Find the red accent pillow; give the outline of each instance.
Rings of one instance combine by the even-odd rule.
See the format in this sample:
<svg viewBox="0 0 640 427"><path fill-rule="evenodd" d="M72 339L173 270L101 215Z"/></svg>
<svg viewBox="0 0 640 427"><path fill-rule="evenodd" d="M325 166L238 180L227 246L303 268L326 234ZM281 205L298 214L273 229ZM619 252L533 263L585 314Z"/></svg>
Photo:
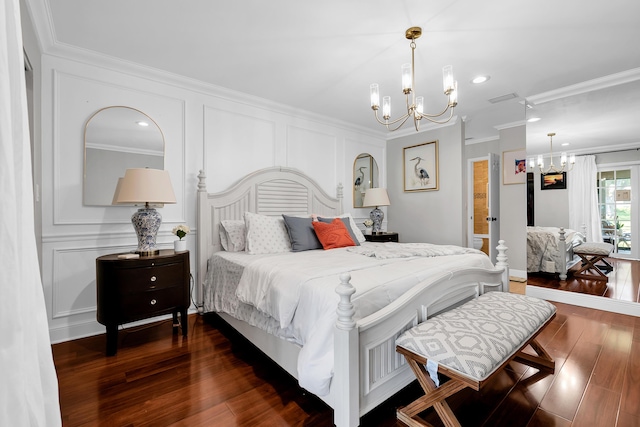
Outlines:
<svg viewBox="0 0 640 427"><path fill-rule="evenodd" d="M312 222L313 227L316 234L323 247L325 250L330 249L351 246L356 246L355 242L354 242L344 224L340 218L336 218L330 223L325 223L316 221Z"/></svg>

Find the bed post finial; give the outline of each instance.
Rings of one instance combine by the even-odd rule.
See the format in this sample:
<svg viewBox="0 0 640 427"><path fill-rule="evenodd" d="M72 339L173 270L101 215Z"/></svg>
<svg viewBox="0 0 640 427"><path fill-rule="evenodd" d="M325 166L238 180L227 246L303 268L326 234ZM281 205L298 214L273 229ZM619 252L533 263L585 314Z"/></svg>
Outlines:
<svg viewBox="0 0 640 427"><path fill-rule="evenodd" d="M345 330L350 330L354 328L356 324L353 318L355 312L353 304L351 301L351 297L355 292L355 288L350 283L351 276L347 273L344 273L339 276L340 280L340 283L336 289L336 293L338 293L340 297L340 301L338 304L337 312L338 318L336 326L340 329Z"/></svg>
<svg viewBox="0 0 640 427"><path fill-rule="evenodd" d="M564 227L560 227L559 234L559 239L558 250L561 255L566 260L562 264L561 270L559 273L559 277L560 281L564 281L567 279L566 250L567 252L566 241L566 232Z"/></svg>
<svg viewBox="0 0 640 427"><path fill-rule="evenodd" d="M199 180L198 185L198 192L206 192L206 175L203 169L199 170L198 179Z"/></svg>
<svg viewBox="0 0 640 427"><path fill-rule="evenodd" d="M503 292L509 292L509 271L508 258L506 254L508 248L505 244L505 240L499 240L496 248L498 252L496 259L496 267L505 269L504 270L502 281Z"/></svg>

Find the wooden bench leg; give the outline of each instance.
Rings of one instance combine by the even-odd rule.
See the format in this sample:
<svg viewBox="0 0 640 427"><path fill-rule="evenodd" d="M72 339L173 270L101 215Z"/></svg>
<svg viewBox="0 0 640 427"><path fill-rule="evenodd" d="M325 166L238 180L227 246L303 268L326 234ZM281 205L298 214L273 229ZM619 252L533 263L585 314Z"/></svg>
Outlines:
<svg viewBox="0 0 640 427"><path fill-rule="evenodd" d="M577 253L582 260L581 267L573 273L574 277L592 280L604 281L608 281L608 278L604 272L597 265L598 261L605 264L607 270L611 271L613 268L606 260L607 255L591 254L583 254Z"/></svg>
<svg viewBox="0 0 640 427"><path fill-rule="evenodd" d="M446 427L462 427L445 399L467 387L477 390L483 385L470 379L468 383L451 375L450 370L448 375L449 380L440 387L436 387L425 367L426 359L407 350L398 349L404 356L417 379L425 394L406 406L397 410L397 419L411 427L433 427L428 423L421 419L418 415L432 406ZM539 344L535 338L531 338L528 342L523 345L515 355L505 361L498 371L502 369L510 359L538 369L542 372L551 373L555 372L555 362L545 349ZM536 355L525 353L521 350L530 345Z"/></svg>
<svg viewBox="0 0 640 427"><path fill-rule="evenodd" d="M416 417L420 413L433 406L435 410L446 427L462 427L451 409L445 399L450 396L467 387L467 385L454 379L450 379L448 382L437 388L429 376L424 366L413 359L405 356L408 363L425 393L426 394L405 407L397 410L397 419L412 427L431 427L431 425Z"/></svg>

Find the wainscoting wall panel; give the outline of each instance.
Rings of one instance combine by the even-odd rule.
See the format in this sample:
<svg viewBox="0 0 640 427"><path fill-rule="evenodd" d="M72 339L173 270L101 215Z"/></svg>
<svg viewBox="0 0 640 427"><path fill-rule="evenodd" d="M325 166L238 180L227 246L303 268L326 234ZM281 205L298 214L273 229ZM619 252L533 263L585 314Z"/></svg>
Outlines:
<svg viewBox="0 0 640 427"><path fill-rule="evenodd" d="M361 152L370 152L379 161L381 185L385 185L385 135L329 120L318 120L317 116L269 101L147 69L61 47L56 56L42 55L39 113L36 117L36 156L42 161L36 161L35 184L42 189L41 201L35 205L42 213L42 234L38 236L41 247L42 279L52 343L103 333L105 329L96 320L95 259L100 255L135 251L137 241L130 219L136 207L84 206L82 202L84 163L84 127L89 117L99 109L109 106L129 106L143 111L157 122L165 137L165 168L170 174L178 202L159 209L164 219L157 239L159 248L171 248L176 237L170 232L175 225L186 224L192 228L187 238L194 284L199 282L195 270L197 236L200 231L196 229L196 196L199 170L203 169L207 176L208 192L222 191L248 173L260 168L280 165L302 169L319 182L329 195L335 196L339 182L349 189L352 178L353 159ZM371 208L352 209L352 191L344 191L344 210L357 218L367 217Z"/></svg>

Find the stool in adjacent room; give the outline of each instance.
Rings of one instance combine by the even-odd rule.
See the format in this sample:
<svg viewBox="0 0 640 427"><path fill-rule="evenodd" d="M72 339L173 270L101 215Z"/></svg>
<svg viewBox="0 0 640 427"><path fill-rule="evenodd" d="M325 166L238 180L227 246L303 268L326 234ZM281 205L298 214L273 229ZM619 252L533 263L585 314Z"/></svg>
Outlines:
<svg viewBox="0 0 640 427"><path fill-rule="evenodd" d="M402 334L396 341L396 351L404 355L422 388L425 395L397 411L397 418L409 426L429 426L418 415L432 406L446 427L461 426L445 399L467 387L478 391L512 360L553 374L556 363L536 340L537 335L555 317L556 307L546 301L524 295L501 292L490 292L460 306L417 325ZM535 354L523 352L527 345L531 347ZM441 385L439 374L449 379Z"/></svg>
<svg viewBox="0 0 640 427"><path fill-rule="evenodd" d="M612 254L614 246L609 243L599 243L593 242L591 243L586 243L576 246L573 250L574 254L578 255L582 261L579 269L573 272L573 276L577 278L602 281L608 282L607 273L611 271L614 267L605 259Z"/></svg>

